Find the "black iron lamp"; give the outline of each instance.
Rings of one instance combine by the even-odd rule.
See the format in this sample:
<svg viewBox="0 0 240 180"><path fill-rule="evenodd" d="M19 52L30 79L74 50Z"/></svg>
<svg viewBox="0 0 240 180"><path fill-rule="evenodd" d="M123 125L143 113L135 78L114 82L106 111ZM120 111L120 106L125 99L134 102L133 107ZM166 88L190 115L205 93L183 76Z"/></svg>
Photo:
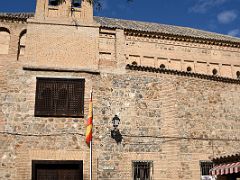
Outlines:
<svg viewBox="0 0 240 180"><path fill-rule="evenodd" d="M112 123L114 128L117 128L120 122L120 120L118 116L116 114L112 120Z"/></svg>
<svg viewBox="0 0 240 180"><path fill-rule="evenodd" d="M111 136L114 140L115 138L115 140L118 144L121 143L122 139L122 136L118 128L120 121L119 117L116 115L115 115L112 120L113 128L115 129L111 130Z"/></svg>

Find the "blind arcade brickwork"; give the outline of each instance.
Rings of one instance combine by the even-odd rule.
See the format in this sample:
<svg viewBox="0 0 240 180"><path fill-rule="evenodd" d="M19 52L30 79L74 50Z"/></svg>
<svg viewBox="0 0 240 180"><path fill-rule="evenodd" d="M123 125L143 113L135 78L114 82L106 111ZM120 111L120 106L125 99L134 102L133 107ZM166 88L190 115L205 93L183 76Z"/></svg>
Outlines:
<svg viewBox="0 0 240 180"><path fill-rule="evenodd" d="M89 161L89 148L85 142L85 120L87 120L90 91L93 90L93 179L104 180L139 179L166 180L197 180L206 176L212 160L225 154L236 154L240 147L240 83L239 79L240 65L240 39L205 31L182 27L93 16L92 4L88 0L76 1L66 0L66 3L53 5L47 0L37 0L36 13L0 13L0 121L0 179L19 180L39 179L38 176L57 178L62 170L73 179L80 174L80 178L88 180L90 176ZM118 144L111 136L112 120L116 116L121 120L118 129L123 140Z"/></svg>

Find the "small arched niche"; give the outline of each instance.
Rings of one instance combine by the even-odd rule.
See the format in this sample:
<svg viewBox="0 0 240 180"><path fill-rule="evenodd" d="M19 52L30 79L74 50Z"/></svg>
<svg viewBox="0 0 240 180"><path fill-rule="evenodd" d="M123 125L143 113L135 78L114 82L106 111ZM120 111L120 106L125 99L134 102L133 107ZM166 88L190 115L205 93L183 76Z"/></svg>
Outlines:
<svg viewBox="0 0 240 180"><path fill-rule="evenodd" d="M161 68L159 69L165 69L166 68L165 64L161 64L159 67Z"/></svg>
<svg viewBox="0 0 240 180"><path fill-rule="evenodd" d="M134 62L133 60L132 65L137 66L138 64L135 60Z"/></svg>
<svg viewBox="0 0 240 180"><path fill-rule="evenodd" d="M186 72L192 72L192 67L190 66L188 66L186 70L188 71Z"/></svg>
<svg viewBox="0 0 240 180"><path fill-rule="evenodd" d="M214 68L212 71L212 75L217 76L218 74L218 70Z"/></svg>
<svg viewBox="0 0 240 180"><path fill-rule="evenodd" d="M24 55L25 51L26 36L26 32L28 31L24 30L20 33L19 40L18 56L19 55L21 55L19 56Z"/></svg>
<svg viewBox="0 0 240 180"><path fill-rule="evenodd" d="M0 54L8 54L9 52L10 36L10 32L7 28L3 27L0 27Z"/></svg>
<svg viewBox="0 0 240 180"><path fill-rule="evenodd" d="M236 73L237 79L240 79L240 71L237 71Z"/></svg>

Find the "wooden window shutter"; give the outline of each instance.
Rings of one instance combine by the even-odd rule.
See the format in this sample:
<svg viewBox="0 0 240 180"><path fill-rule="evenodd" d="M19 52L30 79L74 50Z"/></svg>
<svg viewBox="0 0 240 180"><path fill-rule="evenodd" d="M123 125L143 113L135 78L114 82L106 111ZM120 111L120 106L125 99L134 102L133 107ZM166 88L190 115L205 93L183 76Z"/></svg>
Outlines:
<svg viewBox="0 0 240 180"><path fill-rule="evenodd" d="M35 107L35 116L61 117L80 117L84 116L84 93L85 79L71 79L49 78L37 78L36 92Z"/></svg>

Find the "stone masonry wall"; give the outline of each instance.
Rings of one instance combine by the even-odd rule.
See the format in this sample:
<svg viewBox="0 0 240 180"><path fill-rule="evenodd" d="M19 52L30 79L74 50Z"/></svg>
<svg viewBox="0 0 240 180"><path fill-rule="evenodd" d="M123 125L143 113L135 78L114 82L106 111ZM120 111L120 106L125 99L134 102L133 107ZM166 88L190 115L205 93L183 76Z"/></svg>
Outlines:
<svg viewBox="0 0 240 180"><path fill-rule="evenodd" d="M2 70L1 97L1 141L0 156L1 160L0 169L0 178L12 180L27 180L31 178L31 160L84 160L84 179L89 179L89 150L84 141L85 126L83 120L87 118L89 94L92 85L94 92L94 143L93 147L94 155L94 177L103 180L109 179L113 180L132 179L132 160L148 160L153 162L152 177L157 180L177 179L175 180L199 179L200 173L199 160L208 160L218 154L235 152L239 149L239 98L240 90L238 84L230 84L174 75L127 71L123 74L101 73L101 76L84 73L29 71L22 70L22 63L17 61L6 65L2 64ZM34 117L36 77L86 78L85 101L85 118L44 118ZM124 140L118 145L110 136L113 115L119 115L121 122L119 128Z"/></svg>
<svg viewBox="0 0 240 180"><path fill-rule="evenodd" d="M0 105L1 109L0 114L0 140L1 144L0 149L0 179L13 180L27 180L31 179L32 160L84 160L84 179L89 179L89 149L86 145L84 135L85 137L85 125L84 120L87 119L89 95L90 89L92 86L92 75L83 73L67 73L28 71L24 71L22 68L24 62L18 61L12 59L12 61L1 61L0 64L1 68L0 101ZM76 78L85 78L85 118L46 118L34 117L35 96L36 86L36 77L53 77ZM96 163L92 165L96 168Z"/></svg>
<svg viewBox="0 0 240 180"><path fill-rule="evenodd" d="M94 94L97 99L95 104L94 119L98 129L94 131L101 136L96 135L96 138L100 140L100 145L96 149L101 149L101 153L98 158L98 173L99 179L131 179L132 177L132 160L146 160L153 161L153 179L166 180L168 179L191 180L200 178L200 168L199 164L201 160L208 160L220 154L234 152L239 149L239 129L240 125L239 116L239 99L240 89L238 85L186 77L172 75L138 72L130 72L127 74L121 75L103 74L101 78L97 82L97 88ZM123 141L121 145L117 145L110 137L111 120L117 113L121 120L119 128L123 136Z"/></svg>

